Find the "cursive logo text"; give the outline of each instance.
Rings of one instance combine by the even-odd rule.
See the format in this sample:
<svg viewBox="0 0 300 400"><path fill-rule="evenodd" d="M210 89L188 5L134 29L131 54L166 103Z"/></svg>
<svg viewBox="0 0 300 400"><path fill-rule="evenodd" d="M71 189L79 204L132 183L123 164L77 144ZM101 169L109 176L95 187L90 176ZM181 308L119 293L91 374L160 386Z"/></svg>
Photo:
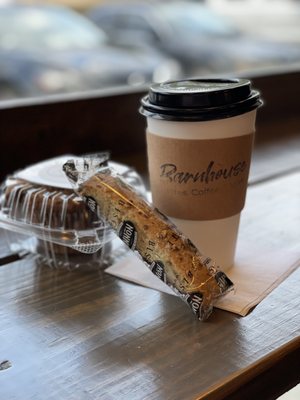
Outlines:
<svg viewBox="0 0 300 400"><path fill-rule="evenodd" d="M246 161L240 161L234 165L227 168L216 168L214 161L210 161L206 169L202 171L197 171L193 173L186 171L179 171L176 165L171 163L166 163L161 165L160 168L161 172L160 177L166 179L171 182L180 184L195 183L199 182L203 183L207 183L216 181L220 179L228 179L237 176L245 171L246 167Z"/></svg>

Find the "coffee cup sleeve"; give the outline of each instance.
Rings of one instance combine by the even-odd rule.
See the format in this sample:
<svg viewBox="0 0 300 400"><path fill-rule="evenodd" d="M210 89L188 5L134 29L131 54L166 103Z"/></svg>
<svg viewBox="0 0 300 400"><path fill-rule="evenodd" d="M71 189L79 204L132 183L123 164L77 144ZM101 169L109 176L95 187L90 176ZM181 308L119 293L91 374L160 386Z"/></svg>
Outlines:
<svg viewBox="0 0 300 400"><path fill-rule="evenodd" d="M168 218L154 208L126 181L122 178L110 167L106 166L105 160L98 162L90 158L82 161L71 160L66 163L63 168L78 195L82 197L89 207L109 224L119 237L146 265L154 274L171 288L180 298L186 302L199 320L206 320L212 312L215 300L233 289L233 283L219 267L215 265L212 259L202 254L192 243L188 238L184 236Z"/></svg>

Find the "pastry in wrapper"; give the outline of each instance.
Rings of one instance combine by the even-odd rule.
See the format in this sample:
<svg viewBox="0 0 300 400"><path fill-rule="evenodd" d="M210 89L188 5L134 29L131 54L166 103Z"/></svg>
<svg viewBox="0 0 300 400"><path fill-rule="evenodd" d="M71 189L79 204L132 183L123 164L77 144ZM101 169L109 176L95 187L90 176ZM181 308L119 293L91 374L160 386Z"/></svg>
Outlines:
<svg viewBox="0 0 300 400"><path fill-rule="evenodd" d="M233 288L233 284L225 274L216 266L210 258L205 256L175 227L173 223L144 200L140 195L109 167L101 167L101 162L96 169L94 161L85 160L81 164L71 160L64 165L64 171L73 183L75 190L85 201L93 211L105 218L121 239L126 245L139 255L154 274L169 286L185 301L200 320L205 320L212 312L214 300Z"/></svg>

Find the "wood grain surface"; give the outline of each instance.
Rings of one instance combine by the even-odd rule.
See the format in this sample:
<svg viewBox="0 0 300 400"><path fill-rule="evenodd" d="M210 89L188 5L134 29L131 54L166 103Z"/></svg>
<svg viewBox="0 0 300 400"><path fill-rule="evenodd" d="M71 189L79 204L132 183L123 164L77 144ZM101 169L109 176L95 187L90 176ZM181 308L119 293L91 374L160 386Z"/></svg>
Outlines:
<svg viewBox="0 0 300 400"><path fill-rule="evenodd" d="M264 399L272 398L270 392L277 395L300 379L299 338L300 316L300 269L296 271L277 288L245 318L240 318L230 313L216 310L210 320L204 324L197 321L183 302L179 299L122 281L101 272L87 272L82 268L73 272L52 270L45 266L38 266L33 258L28 258L0 267L0 361L9 361L11 367L0 371L0 398L13 400L52 399L171 399L175 400L241 398L238 394L247 386L247 393L259 399L259 391L269 386ZM249 241L259 241L261 236L268 237L271 246L299 252L299 217L300 173L294 173L250 188L247 204L252 213L245 225L249 235ZM290 373L275 372L278 365L286 369L292 365L293 369ZM267 375L274 369L275 373Z"/></svg>

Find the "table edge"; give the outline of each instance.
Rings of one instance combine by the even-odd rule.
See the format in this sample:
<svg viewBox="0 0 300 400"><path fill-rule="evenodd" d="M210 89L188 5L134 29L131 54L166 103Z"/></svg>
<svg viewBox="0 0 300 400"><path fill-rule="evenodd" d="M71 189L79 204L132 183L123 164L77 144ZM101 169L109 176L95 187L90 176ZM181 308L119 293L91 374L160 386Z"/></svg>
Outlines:
<svg viewBox="0 0 300 400"><path fill-rule="evenodd" d="M194 400L217 400L224 399L236 392L243 386L258 376L274 366L281 363L287 356L300 351L300 335L287 343L274 350L270 353L251 364L247 367L229 375L225 378L220 380L210 387L204 392L195 397ZM299 374L299 380L300 378L300 372Z"/></svg>

